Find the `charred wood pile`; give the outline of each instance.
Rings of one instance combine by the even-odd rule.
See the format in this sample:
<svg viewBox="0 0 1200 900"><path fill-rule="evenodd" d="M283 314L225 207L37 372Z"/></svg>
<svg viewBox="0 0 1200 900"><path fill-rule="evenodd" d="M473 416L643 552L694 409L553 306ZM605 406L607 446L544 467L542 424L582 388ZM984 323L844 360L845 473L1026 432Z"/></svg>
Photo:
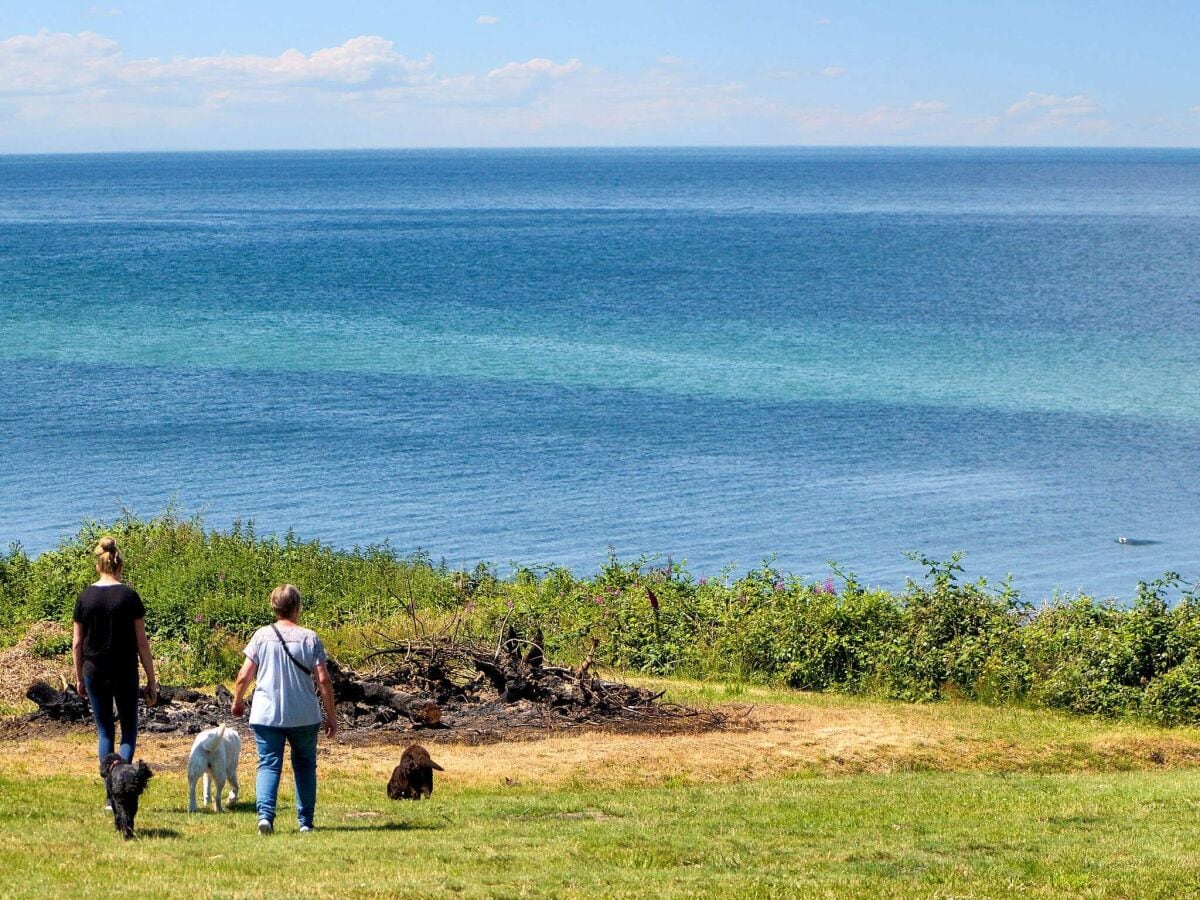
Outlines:
<svg viewBox="0 0 1200 900"><path fill-rule="evenodd" d="M726 715L663 702L663 692L602 678L596 673L596 641L587 656L576 668L548 663L540 630L527 637L507 626L494 645L485 645L438 634L418 640L384 640L367 658L368 671L356 672L329 660L339 726L349 733L421 730L439 730L443 739L475 743L499 739L519 729L548 730L587 726L627 731L664 732L709 730L727 725ZM155 707L141 706L139 730L192 734L222 722L238 724L230 714L231 693L220 685L214 695L186 688L163 686ZM54 721L70 724L90 723L90 705L66 682L58 689L41 680L30 686L26 696L39 707L29 721Z"/></svg>

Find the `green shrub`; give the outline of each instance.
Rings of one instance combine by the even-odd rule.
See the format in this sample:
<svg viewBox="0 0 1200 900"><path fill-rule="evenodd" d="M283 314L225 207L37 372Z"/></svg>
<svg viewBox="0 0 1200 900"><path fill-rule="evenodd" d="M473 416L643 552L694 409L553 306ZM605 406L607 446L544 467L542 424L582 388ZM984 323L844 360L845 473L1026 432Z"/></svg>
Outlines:
<svg viewBox="0 0 1200 900"><path fill-rule="evenodd" d="M343 551L288 535L259 535L248 521L217 532L172 511L148 520L128 515L112 523L88 523L54 549L31 559L18 544L0 555L0 634L11 636L45 618L67 626L77 593L95 578L91 550L101 533L114 533L126 556L126 578L147 604L147 626L164 679L206 684L232 678L251 632L271 620L267 596L281 582L297 584L304 597L304 621L323 632L345 661L362 660L382 633L417 635L452 627L457 635L491 638L510 625L527 637L541 631L550 658L576 664L595 649L598 662L629 671L785 684L796 688L870 694L913 701L960 697L990 703L1022 702L1097 716L1137 715L1165 723L1197 721L1200 599L1173 574L1139 585L1137 597L1128 608L1082 596L1058 598L1035 610L1009 587L962 582L959 555L942 562L913 554L926 576L898 592L864 589L852 575L833 568L841 587L782 574L770 559L740 577L693 578L683 563L609 558L593 577L580 577L561 567L522 568L504 580L486 565L456 572L422 554L399 555L386 544ZM44 637L34 651L56 656L69 650L69 639Z"/></svg>
<svg viewBox="0 0 1200 900"><path fill-rule="evenodd" d="M1155 678L1146 688L1142 703L1142 713L1144 717L1158 724L1170 726L1185 724L1192 725L1200 724L1200 660L1191 658Z"/></svg>
<svg viewBox="0 0 1200 900"><path fill-rule="evenodd" d="M52 658L70 653L72 648L72 638L70 634L47 634L38 637L30 647L30 651L33 655L43 658Z"/></svg>

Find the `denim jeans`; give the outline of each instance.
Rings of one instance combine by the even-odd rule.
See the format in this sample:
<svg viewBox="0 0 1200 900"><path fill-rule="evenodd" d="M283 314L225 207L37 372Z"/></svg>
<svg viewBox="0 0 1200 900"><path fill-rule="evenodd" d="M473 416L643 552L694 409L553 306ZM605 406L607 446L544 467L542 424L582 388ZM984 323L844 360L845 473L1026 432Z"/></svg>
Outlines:
<svg viewBox="0 0 1200 900"><path fill-rule="evenodd" d="M285 740L291 747L291 761L296 787L296 809L298 825L312 827L317 788L316 763L316 752L319 723L307 726L283 727L252 725L257 745L258 763L256 782L256 805L259 818L274 823L279 782L282 770Z"/></svg>
<svg viewBox="0 0 1200 900"><path fill-rule="evenodd" d="M139 690L137 671L131 676L114 677L99 673L84 676L84 684L90 703L98 734L98 754L101 761L114 750L116 719L120 720L121 742L117 751L126 762L131 762L136 745ZM114 717L114 701L118 716Z"/></svg>

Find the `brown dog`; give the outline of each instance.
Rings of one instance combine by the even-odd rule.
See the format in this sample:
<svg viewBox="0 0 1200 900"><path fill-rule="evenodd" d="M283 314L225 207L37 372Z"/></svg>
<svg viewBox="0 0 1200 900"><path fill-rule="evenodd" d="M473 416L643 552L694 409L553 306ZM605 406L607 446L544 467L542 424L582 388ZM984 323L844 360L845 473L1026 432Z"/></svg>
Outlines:
<svg viewBox="0 0 1200 900"><path fill-rule="evenodd" d="M418 744L412 744L404 751L400 764L395 767L389 780L387 788L388 797L393 800L404 799L418 799L431 796L433 788L433 770L444 771L442 767L432 760L427 750Z"/></svg>

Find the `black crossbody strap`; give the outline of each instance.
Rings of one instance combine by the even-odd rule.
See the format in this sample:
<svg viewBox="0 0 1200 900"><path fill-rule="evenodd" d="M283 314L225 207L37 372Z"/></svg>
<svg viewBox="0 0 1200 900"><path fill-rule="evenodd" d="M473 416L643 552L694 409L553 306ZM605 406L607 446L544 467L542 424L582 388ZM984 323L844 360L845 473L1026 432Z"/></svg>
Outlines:
<svg viewBox="0 0 1200 900"><path fill-rule="evenodd" d="M300 663L292 654L288 648L287 644L277 626L272 623L271 627L279 639L283 647L285 653L292 662L307 675L312 676L312 670Z"/></svg>

